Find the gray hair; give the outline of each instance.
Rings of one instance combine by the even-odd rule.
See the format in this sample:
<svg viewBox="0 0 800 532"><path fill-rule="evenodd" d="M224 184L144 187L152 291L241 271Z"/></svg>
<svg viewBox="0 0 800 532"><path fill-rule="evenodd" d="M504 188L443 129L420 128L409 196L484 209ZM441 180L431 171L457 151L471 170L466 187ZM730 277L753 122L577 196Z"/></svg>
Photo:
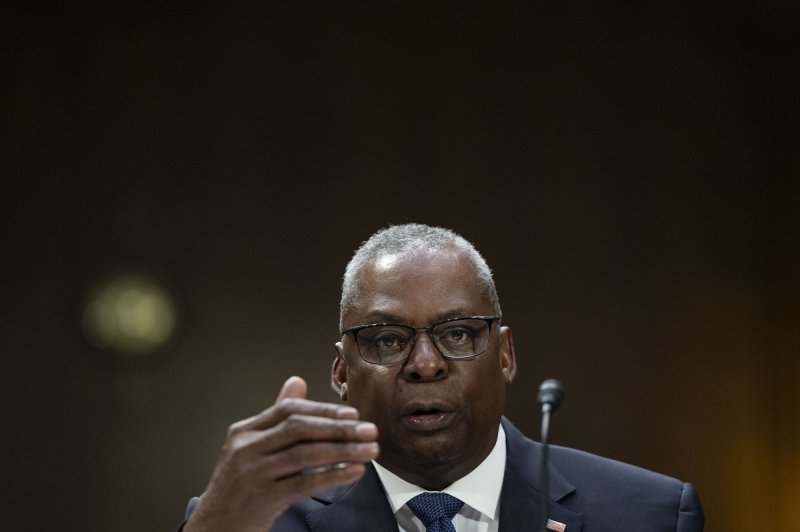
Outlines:
<svg viewBox="0 0 800 532"><path fill-rule="evenodd" d="M493 307L496 315L501 316L500 304L491 270L483 257L471 243L450 229L413 223L399 225L392 225L375 233L356 250L344 273L340 306L339 329L343 329L344 315L354 308L356 300L359 295L359 276L365 265L387 254L406 254L419 250L433 252L450 247L454 247L465 254L475 268L481 293L486 296Z"/></svg>

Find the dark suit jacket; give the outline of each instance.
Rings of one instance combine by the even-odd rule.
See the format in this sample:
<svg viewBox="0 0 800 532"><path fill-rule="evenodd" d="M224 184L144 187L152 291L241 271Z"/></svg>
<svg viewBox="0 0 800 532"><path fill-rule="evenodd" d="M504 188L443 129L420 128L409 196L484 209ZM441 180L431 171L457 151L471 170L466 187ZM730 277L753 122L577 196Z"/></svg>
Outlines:
<svg viewBox="0 0 800 532"><path fill-rule="evenodd" d="M702 531L704 524L704 517L699 498L692 485L663 475L580 451L551 445L549 474L551 484L550 493L549 518L566 524L566 532L687 532ZM370 465L364 477L352 485L336 488L307 499L290 507L275 523L272 530L276 532L381 532L398 531L398 526L378 476ZM500 500L500 532L535 532L539 518L539 477L541 444L527 439L505 417L502 422L506 434L507 460ZM200 499L193 498L187 509L187 518Z"/></svg>

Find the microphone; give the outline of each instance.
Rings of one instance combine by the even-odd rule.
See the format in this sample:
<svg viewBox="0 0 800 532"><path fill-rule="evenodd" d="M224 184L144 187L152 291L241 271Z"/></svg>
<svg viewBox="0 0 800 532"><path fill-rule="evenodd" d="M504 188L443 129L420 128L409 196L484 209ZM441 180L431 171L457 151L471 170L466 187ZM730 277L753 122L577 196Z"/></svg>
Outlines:
<svg viewBox="0 0 800 532"><path fill-rule="evenodd" d="M563 399L564 393L563 385L557 379L546 379L540 386L537 398L538 404L542 407L542 411L553 412L559 407Z"/></svg>
<svg viewBox="0 0 800 532"><path fill-rule="evenodd" d="M540 523L539 530L543 532L547 532L548 516L549 490L549 473L548 469L549 443L549 430L550 414L556 410L560 405L563 399L564 391L562 384L557 379L547 379L540 386L536 402L540 405L542 414L541 429L541 440L542 446L540 472L541 499L540 502Z"/></svg>

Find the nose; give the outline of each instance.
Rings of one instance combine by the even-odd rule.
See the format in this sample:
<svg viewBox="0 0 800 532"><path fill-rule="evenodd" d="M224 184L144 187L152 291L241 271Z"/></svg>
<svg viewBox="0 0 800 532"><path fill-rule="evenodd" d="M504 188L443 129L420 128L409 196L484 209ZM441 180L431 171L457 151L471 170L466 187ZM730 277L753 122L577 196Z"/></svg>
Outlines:
<svg viewBox="0 0 800 532"><path fill-rule="evenodd" d="M421 332L416 337L415 342L403 368L403 375L408 381L419 382L436 381L444 378L448 375L449 367L448 362L439 350L432 340L429 334L425 332Z"/></svg>

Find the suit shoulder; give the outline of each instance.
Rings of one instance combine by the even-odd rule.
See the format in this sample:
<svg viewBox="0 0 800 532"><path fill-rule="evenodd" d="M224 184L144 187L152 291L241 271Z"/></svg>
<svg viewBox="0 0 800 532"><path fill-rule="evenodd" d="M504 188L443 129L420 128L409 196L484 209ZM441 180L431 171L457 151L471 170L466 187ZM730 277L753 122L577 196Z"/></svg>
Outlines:
<svg viewBox="0 0 800 532"><path fill-rule="evenodd" d="M556 445L550 445L549 458L552 465L568 479L588 479L594 484L606 485L610 483L639 484L664 487L668 489L682 489L684 483L674 478L630 464L596 455L588 452ZM503 418L503 427L506 433L509 452L519 466L538 470L534 464L538 463L542 445L526 437L507 420Z"/></svg>
<svg viewBox="0 0 800 532"><path fill-rule="evenodd" d="M552 445L550 453L551 464L562 474L573 482L577 489L571 496L573 504L580 506L593 520L599 517L623 529L634 530L676 530L680 532L694 532L703 530L705 520L699 496L692 485L672 477L619 461L602 457L583 451Z"/></svg>
<svg viewBox="0 0 800 532"><path fill-rule="evenodd" d="M644 490L650 493L656 493L666 495L670 494L679 499L686 483L675 478L637 466L612 459L603 457L584 451L553 445L550 449L550 458L553 465L568 478L582 479L581 483L587 486L595 486L599 492L608 494L608 490L614 490L618 493L636 493Z"/></svg>

